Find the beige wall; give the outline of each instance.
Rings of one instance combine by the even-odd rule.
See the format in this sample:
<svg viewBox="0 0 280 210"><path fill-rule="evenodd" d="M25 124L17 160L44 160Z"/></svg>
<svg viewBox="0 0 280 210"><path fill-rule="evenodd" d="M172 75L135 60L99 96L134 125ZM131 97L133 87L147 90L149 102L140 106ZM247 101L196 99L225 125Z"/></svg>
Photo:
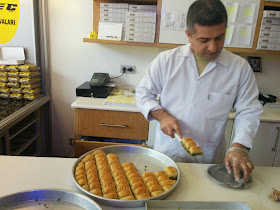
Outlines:
<svg viewBox="0 0 280 210"><path fill-rule="evenodd" d="M157 48L108 45L85 43L81 42L83 37L88 37L92 27L92 0L48 0L50 55L51 92L52 98L52 123L54 152L58 155L65 155L70 148L68 138L73 137L74 131L74 111L70 106L76 99L75 92L75 88L84 82L89 80L94 72L108 72L112 78L120 75L120 64L131 64L136 65L136 74L126 75L115 81L118 85L135 86L138 84L145 73L147 65L152 61L160 51L167 50ZM256 75L260 90L280 96L280 82L278 81L280 77L280 56L263 56L263 73Z"/></svg>

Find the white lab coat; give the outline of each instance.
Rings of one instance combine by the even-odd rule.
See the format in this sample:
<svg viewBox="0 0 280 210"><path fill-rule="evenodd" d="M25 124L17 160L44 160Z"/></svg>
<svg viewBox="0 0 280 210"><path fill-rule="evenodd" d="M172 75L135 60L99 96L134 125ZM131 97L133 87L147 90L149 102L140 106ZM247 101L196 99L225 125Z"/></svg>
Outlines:
<svg viewBox="0 0 280 210"><path fill-rule="evenodd" d="M235 135L233 143L237 142L249 148L252 148L253 139L258 129L262 107L258 100L258 90L253 72L250 66L246 60L224 49L222 51L216 60L210 62L199 77L195 59L189 44L177 48L160 53L153 62L149 65L147 74L136 89L136 93L137 105L147 120L152 120L151 116L148 115L150 111L156 110L162 108L178 120L181 129L184 137L192 137L202 149L204 154L202 156L192 157L184 150L178 141L164 134L160 129L160 125L157 126L154 149L167 155L177 162L222 163L225 153L225 143L224 131L230 111L233 107L236 113L235 120ZM160 101L155 100L158 94L160 94Z"/></svg>

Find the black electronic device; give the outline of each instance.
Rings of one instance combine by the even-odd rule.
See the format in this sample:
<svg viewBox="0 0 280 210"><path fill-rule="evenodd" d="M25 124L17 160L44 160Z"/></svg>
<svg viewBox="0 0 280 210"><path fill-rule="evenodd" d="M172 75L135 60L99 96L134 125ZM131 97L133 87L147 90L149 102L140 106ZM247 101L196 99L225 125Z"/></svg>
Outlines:
<svg viewBox="0 0 280 210"><path fill-rule="evenodd" d="M89 81L84 83L83 84L76 88L76 96L87 97L103 98L107 98L110 94L114 87L112 85L96 86L91 86Z"/></svg>
<svg viewBox="0 0 280 210"><path fill-rule="evenodd" d="M90 86L97 87L103 86L107 84L109 82L110 78L108 73L94 73L90 81Z"/></svg>
<svg viewBox="0 0 280 210"><path fill-rule="evenodd" d="M259 99L258 97L259 101L261 101L263 105L263 106L267 103L271 103L276 102L277 98L276 96L268 94L263 94L259 92Z"/></svg>

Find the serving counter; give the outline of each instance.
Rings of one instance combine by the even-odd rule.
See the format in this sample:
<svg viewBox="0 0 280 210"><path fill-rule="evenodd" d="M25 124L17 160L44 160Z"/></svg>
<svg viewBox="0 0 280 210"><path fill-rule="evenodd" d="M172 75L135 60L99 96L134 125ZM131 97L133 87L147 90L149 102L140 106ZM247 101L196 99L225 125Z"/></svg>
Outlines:
<svg viewBox="0 0 280 210"><path fill-rule="evenodd" d="M271 193L273 188L280 190L279 173L280 175L280 167L256 167L253 173L253 182L249 189L235 189L227 188L216 183L209 178L207 174L207 168L211 165L205 164L178 163L181 173L181 177L180 182L174 191L164 200L189 201L227 201L246 202L253 210L274 209L280 209L280 202L274 202L268 199L267 195ZM34 189L44 189L49 188L62 189L80 192L73 182L71 173L73 166L77 158L61 158L39 157L2 156L0 156L0 196L3 196L14 193ZM111 207L99 204L105 210L116 210L124 208ZM136 210L144 210L144 207L138 207L136 208L126 208Z"/></svg>

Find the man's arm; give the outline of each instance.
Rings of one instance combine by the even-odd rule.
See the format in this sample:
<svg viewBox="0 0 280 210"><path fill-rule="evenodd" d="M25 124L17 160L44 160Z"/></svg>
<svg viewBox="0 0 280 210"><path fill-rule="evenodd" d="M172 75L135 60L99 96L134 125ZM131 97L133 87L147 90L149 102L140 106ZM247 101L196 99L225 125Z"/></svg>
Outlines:
<svg viewBox="0 0 280 210"><path fill-rule="evenodd" d="M228 151L225 158L225 165L227 169L230 174L233 170L236 181L240 179L240 168L244 173L244 178L245 182L247 182L251 173L254 168L254 166L248 155L248 150L252 148L253 140L256 134L259 124L260 120L260 116L262 112L262 108L258 100L258 90L254 75L248 63L244 63L242 74L240 77L240 83L238 89L237 96L235 101L234 108L236 112L235 119L235 135L233 140L232 147Z"/></svg>
<svg viewBox="0 0 280 210"><path fill-rule="evenodd" d="M160 127L162 131L162 132L171 137L174 138L174 130L178 134L180 138L183 138L182 131L181 133L180 127L176 119L174 118L164 110L162 109L157 109L159 110L151 111L150 110L149 115L160 122Z"/></svg>

